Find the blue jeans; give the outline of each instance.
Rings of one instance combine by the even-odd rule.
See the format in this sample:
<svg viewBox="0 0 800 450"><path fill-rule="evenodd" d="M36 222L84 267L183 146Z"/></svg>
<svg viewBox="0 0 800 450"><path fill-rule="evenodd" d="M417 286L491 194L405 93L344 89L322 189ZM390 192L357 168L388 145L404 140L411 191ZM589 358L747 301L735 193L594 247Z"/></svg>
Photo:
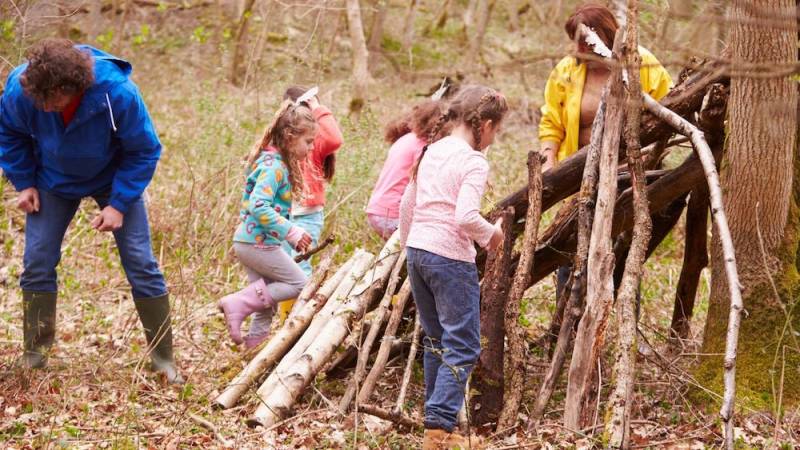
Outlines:
<svg viewBox="0 0 800 450"><path fill-rule="evenodd" d="M61 257L61 247L65 233L80 204L80 199L66 199L44 191L39 191L40 205L39 213L27 214L25 232L24 269L20 279L20 285L23 290L38 292L57 292L57 274L56 269ZM149 226L144 201L140 198L130 206L128 212L124 215L122 227L113 233L127 278L132 288L133 297L138 299L162 296L167 293L166 284L152 251ZM110 190L92 196L101 209L108 205Z"/></svg>
<svg viewBox="0 0 800 450"><path fill-rule="evenodd" d="M441 429L451 432L457 424L457 415L464 401L466 382L480 354L480 292L476 265L443 257L423 250L407 247L407 267L413 295L419 314L421 324L426 335L424 339L425 427L431 429Z"/></svg>
<svg viewBox="0 0 800 450"><path fill-rule="evenodd" d="M312 236L312 243L310 248L317 246L321 235L324 224L324 213L321 211L306 215L294 216L291 217L291 222L302 228ZM312 269L309 258L299 263L298 264L307 277L311 277ZM283 241L282 245L285 251L293 258L298 254L287 241Z"/></svg>

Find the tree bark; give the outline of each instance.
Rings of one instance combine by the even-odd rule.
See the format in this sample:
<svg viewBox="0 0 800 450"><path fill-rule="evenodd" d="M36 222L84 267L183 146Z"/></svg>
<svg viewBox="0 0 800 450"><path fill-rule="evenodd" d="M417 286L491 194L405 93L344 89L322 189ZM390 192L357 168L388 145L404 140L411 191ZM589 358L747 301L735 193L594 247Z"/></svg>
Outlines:
<svg viewBox="0 0 800 450"><path fill-rule="evenodd" d="M643 163L640 149L639 130L642 105L641 86L639 75L641 60L638 50L638 0L628 0L626 37L623 52L628 79L625 86L626 110L626 118L625 137L628 165L632 178L632 189L634 205L634 224L630 249L625 264L625 269L616 302L618 330L618 342L613 373L614 387L607 405L607 417L605 431L608 437L607 448L629 448L631 415L636 366L637 296L652 228L646 194Z"/></svg>
<svg viewBox="0 0 800 450"><path fill-rule="evenodd" d="M578 209L577 244L572 270L572 279L569 291L561 294L566 297L563 317L559 325L557 338L550 363L537 396L528 426L530 430L541 420L560 374L572 341L572 334L575 326L583 312L584 282L586 262L588 257L590 236L594 206L597 193L597 180L602 142L605 125L606 104L608 88L603 93L593 122L586 163L576 205Z"/></svg>
<svg viewBox="0 0 800 450"><path fill-rule="evenodd" d="M525 371L525 347L524 331L519 323L520 303L528 284L531 269L534 263L533 254L537 244L537 237L539 224L541 217L541 156L538 152L530 151L528 155L529 189L529 205L524 234L522 252L510 292L506 303L504 323L508 342L508 350L505 355L505 372L509 378L503 397L503 405L496 431L513 430L516 426L522 394Z"/></svg>
<svg viewBox="0 0 800 450"><path fill-rule="evenodd" d="M716 227L711 248L711 294L702 350L703 354L719 354L725 349L725 361L717 356L704 357L697 371L699 382L719 392L721 368L724 363L726 395L734 368L740 392L750 407L780 409L780 399L790 405L800 402L800 377L796 373L786 378L782 386L776 376L783 363L788 367L800 367L800 353L788 352L784 361L780 356L784 346L797 347L797 337L787 330L800 329L800 315L794 312L798 304L797 242L799 229L798 221L797 109L798 105L797 82L787 77L759 78L744 76L731 79L728 145L722 165L721 185L726 195L723 202L727 214L743 290L743 301L748 313L740 326L740 347L733 346L737 359L731 360L731 336L726 328L733 316L728 296L728 285L719 231ZM764 0L755 2L736 0L729 5L731 58L736 61L766 63L797 64L797 43L796 2L787 0ZM724 420L733 410L721 411Z"/></svg>
<svg viewBox="0 0 800 450"><path fill-rule="evenodd" d="M675 301L670 329L670 337L676 345L688 337L697 290L702 270L708 265L707 234L709 206L708 191L706 185L700 185L692 191L687 209L685 231L685 239L683 263L677 286Z"/></svg>
<svg viewBox="0 0 800 450"><path fill-rule="evenodd" d="M366 46L361 15L360 5L358 0L346 0L346 8L353 60L353 91L350 103L350 111L356 113L360 112L365 105L370 77L368 66L369 53Z"/></svg>
<svg viewBox="0 0 800 450"><path fill-rule="evenodd" d="M564 417L564 423L567 428L575 430L580 429L587 423L593 406L589 404L595 387L595 375L596 361L602 348L605 330L614 295L613 282L614 257L612 247L614 210L617 193L617 171L623 108L622 99L622 75L619 69L612 70L607 100L607 106L603 139L600 156L597 201L592 228L587 264L586 295L586 307L578 325L569 372Z"/></svg>
<svg viewBox="0 0 800 450"><path fill-rule="evenodd" d="M509 287L509 268L514 239L512 228L513 208L508 208L501 214L504 242L491 256L483 279L481 293L480 318L481 353L477 364L471 378L471 390L475 392L470 403L472 423L480 425L496 421L502 408L504 387L504 346L505 334L504 313Z"/></svg>
<svg viewBox="0 0 800 450"><path fill-rule="evenodd" d="M409 3L404 20L402 45L404 50L408 51L412 48L414 39L416 16L418 5L418 0L409 0Z"/></svg>
<svg viewBox="0 0 800 450"><path fill-rule="evenodd" d="M474 63L480 58L484 37L491 13L490 0L477 0L476 4L474 20L474 29L468 29L469 43L468 61Z"/></svg>
<svg viewBox="0 0 800 450"><path fill-rule="evenodd" d="M246 42L245 38L249 21L255 1L256 0L245 0L244 6L238 22L235 42L236 40L233 57L231 64L230 80L233 84L238 86L241 81L241 67L245 52Z"/></svg>
<svg viewBox="0 0 800 450"><path fill-rule="evenodd" d="M379 52L382 47L382 40L384 32L384 25L388 10L387 0L377 0L375 6L377 10L374 15L370 29L368 48L369 52Z"/></svg>

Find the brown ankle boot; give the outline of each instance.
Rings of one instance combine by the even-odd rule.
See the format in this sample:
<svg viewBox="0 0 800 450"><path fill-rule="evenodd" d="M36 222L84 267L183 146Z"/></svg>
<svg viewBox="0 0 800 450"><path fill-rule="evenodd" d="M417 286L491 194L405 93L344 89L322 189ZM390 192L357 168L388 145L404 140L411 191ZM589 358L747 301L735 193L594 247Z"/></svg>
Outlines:
<svg viewBox="0 0 800 450"><path fill-rule="evenodd" d="M450 432L440 429L424 429L423 450L462 450L479 449L483 448L483 442L481 438L475 435L465 436L455 432Z"/></svg>

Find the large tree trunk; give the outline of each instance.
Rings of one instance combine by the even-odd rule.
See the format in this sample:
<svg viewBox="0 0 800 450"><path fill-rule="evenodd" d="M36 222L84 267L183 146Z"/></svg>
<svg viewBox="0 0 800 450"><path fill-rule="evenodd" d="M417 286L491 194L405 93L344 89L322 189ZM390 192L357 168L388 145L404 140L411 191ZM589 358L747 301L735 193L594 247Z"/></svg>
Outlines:
<svg viewBox="0 0 800 450"><path fill-rule="evenodd" d="M784 346L798 347L797 338L791 330L800 329L800 316L795 311L800 277L797 271L798 217L798 170L796 157L798 96L796 82L787 77L749 77L745 75L731 80L728 146L723 164L721 183L725 194L724 203L736 252L746 314L742 318L736 367L738 398L757 408L778 410L781 397L786 404L796 404L800 399L800 374L795 370L787 370L781 384L782 368L800 367L800 352L784 350ZM748 63L775 64L797 64L796 2L788 0L734 0L729 9L732 60ZM702 355L720 355L725 348L729 311L729 297L720 243L716 228L711 250L712 285ZM700 383L720 392L723 363L721 356L706 356L696 372Z"/></svg>

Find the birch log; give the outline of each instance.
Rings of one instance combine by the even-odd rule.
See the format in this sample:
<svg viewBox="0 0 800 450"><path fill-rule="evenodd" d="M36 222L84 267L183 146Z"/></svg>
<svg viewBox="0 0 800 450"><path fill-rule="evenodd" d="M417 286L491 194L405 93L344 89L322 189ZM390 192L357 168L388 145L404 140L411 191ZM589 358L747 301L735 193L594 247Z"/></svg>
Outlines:
<svg viewBox="0 0 800 450"><path fill-rule="evenodd" d="M353 289L357 281L362 278L373 262L374 256L367 252L359 249L353 257L354 261L351 269L345 275L321 310L315 314L310 324L300 338L282 358L256 392L256 396L259 400L263 398L274 389L279 380L279 374L283 372L294 363L305 350L310 346L326 323L343 305L343 301Z"/></svg>
<svg viewBox="0 0 800 450"><path fill-rule="evenodd" d="M393 267L399 256L399 237L389 240L380 253L374 265L355 286L345 302L325 324L308 348L284 371L276 371L278 381L269 391L259 392L261 401L253 415L248 421L249 426L271 426L287 416L296 400L343 341L349 332L351 323L354 319L363 315L370 304L383 292Z"/></svg>
<svg viewBox="0 0 800 450"><path fill-rule="evenodd" d="M388 286L380 303L375 312L365 341L361 344L355 371L345 393L340 400L339 408L342 413L347 412L362 380L366 372L366 367L372 347L379 332L383 329L382 325L387 318L390 305L396 290L401 270L405 264L406 256L406 251L403 249L395 264L388 282ZM400 233L396 230L395 234Z"/></svg>
<svg viewBox="0 0 800 450"><path fill-rule="evenodd" d="M224 409L232 407L246 391L267 369L281 358L307 327L315 313L327 302L328 298L352 267L354 259L350 258L315 294L314 284L319 285L318 281L311 281L298 296L298 300L305 299L314 294L313 298L305 304L298 313L290 317L281 328L234 379L230 382L228 386L214 401L214 406ZM335 246L333 251L328 253L315 272L314 278L321 281L336 251Z"/></svg>
<svg viewBox="0 0 800 450"><path fill-rule="evenodd" d="M529 284L530 273L534 263L533 254L537 244L537 237L539 224L541 217L541 192L542 188L541 167L541 156L538 152L530 151L528 155L529 188L528 209L524 234L522 252L506 304L504 318L508 350L505 354L505 372L508 379L503 396L503 406L497 425L497 431L512 430L516 425L523 388L523 384L525 376L525 347L524 331L519 323L520 303L524 293Z"/></svg>
<svg viewBox="0 0 800 450"><path fill-rule="evenodd" d="M735 391L735 369L738 335L743 305L733 242L722 203L722 192L714 156L702 131L672 111L660 104L647 94L643 94L645 107L652 113L674 127L680 134L689 137L704 170L709 190L711 210L720 240L725 262L725 271L731 299L724 362L724 388L723 401L720 413L724 424L726 442L733 442L733 422Z"/></svg>
<svg viewBox="0 0 800 450"><path fill-rule="evenodd" d="M581 420L594 387L596 362L602 342L614 294L613 283L614 258L612 248L612 233L613 215L617 192L617 167L623 111L622 102L622 77L619 69L613 69L608 94L606 115L600 159L597 201L592 228L587 265L586 306L578 326L569 372L564 417L564 423L567 428L575 430L582 428Z"/></svg>

